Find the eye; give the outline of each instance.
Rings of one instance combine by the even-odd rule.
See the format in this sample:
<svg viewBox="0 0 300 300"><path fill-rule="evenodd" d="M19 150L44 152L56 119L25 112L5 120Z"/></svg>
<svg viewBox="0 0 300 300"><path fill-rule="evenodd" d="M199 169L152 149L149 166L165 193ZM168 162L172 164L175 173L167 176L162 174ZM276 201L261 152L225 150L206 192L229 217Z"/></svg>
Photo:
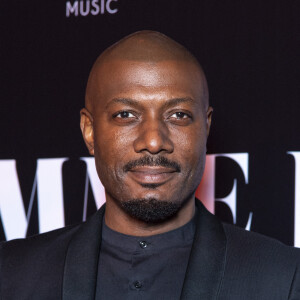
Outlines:
<svg viewBox="0 0 300 300"><path fill-rule="evenodd" d="M190 117L187 113L181 112L175 112L177 113L173 113L170 117L171 118L177 119L178 120L190 118Z"/></svg>
<svg viewBox="0 0 300 300"><path fill-rule="evenodd" d="M137 114L135 112L131 112L126 110L122 111L121 111L114 113L112 117L115 122L120 125L125 125L135 123L139 119Z"/></svg>
<svg viewBox="0 0 300 300"><path fill-rule="evenodd" d="M131 113L127 111L124 111L120 112L115 115L114 114L114 118L119 118L124 119L131 118L135 118L135 116Z"/></svg>
<svg viewBox="0 0 300 300"><path fill-rule="evenodd" d="M191 113L183 111L175 111L171 112L170 112L169 116L167 119L170 123L176 125L181 126L185 126L190 124L193 122L193 118Z"/></svg>

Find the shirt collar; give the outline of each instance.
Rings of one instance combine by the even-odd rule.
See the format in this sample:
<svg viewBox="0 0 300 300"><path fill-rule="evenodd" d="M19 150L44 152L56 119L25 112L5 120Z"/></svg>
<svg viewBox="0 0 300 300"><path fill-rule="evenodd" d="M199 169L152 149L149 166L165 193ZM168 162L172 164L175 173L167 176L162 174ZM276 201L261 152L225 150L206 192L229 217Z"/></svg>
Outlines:
<svg viewBox="0 0 300 300"><path fill-rule="evenodd" d="M141 236L133 236L120 233L113 230L108 227L105 223L105 218L103 218L102 237L102 242L109 244L110 246L122 249L122 251L126 251L131 252L138 251L145 248L159 250L159 251L168 248L180 247L191 244L193 240L195 231L195 216L189 222L182 226L173 230L160 234L145 237Z"/></svg>

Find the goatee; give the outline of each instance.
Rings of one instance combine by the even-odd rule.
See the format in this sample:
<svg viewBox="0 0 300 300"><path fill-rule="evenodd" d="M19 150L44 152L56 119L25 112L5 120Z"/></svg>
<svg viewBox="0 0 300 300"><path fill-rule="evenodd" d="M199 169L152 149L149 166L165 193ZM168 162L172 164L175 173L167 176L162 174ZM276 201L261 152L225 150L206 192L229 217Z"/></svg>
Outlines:
<svg viewBox="0 0 300 300"><path fill-rule="evenodd" d="M137 199L121 202L121 207L131 216L141 221L148 223L160 223L169 219L176 215L182 206L182 203L164 201L160 201L154 198L148 199Z"/></svg>

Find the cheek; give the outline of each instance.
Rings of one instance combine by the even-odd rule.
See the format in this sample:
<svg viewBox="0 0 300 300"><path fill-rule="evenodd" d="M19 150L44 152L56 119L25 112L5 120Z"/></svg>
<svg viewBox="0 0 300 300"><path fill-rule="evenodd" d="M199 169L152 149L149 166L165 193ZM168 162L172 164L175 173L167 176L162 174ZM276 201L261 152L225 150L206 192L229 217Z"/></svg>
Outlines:
<svg viewBox="0 0 300 300"><path fill-rule="evenodd" d="M193 130L189 132L185 132L184 134L178 135L178 139L176 140L177 148L177 156L182 168L182 175L185 181L186 187L191 190L194 190L199 184L203 174L205 165L206 149L206 133L199 130Z"/></svg>
<svg viewBox="0 0 300 300"><path fill-rule="evenodd" d="M187 162L189 164L197 164L198 160L202 160L203 156L206 152L206 136L204 132L203 133L199 130L188 130L179 132L173 135L174 144L176 145L178 158L179 156L183 162Z"/></svg>
<svg viewBox="0 0 300 300"><path fill-rule="evenodd" d="M127 128L123 127L102 126L101 127L101 123L94 131L95 145L95 159L99 159L100 163L106 164L108 168L112 169L121 162L124 162L126 154L130 151L132 143L133 143L132 138L131 130Z"/></svg>

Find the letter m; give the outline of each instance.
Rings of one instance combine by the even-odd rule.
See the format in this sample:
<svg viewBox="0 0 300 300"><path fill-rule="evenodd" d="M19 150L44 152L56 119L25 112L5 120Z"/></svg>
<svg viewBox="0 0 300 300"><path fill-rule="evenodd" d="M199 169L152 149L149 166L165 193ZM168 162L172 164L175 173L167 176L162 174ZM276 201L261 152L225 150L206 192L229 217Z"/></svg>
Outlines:
<svg viewBox="0 0 300 300"><path fill-rule="evenodd" d="M66 5L66 17L69 17L70 15L70 14L74 13L75 16L78 16L78 1L75 1L73 5L72 7L72 5L69 0L68 2L67 0Z"/></svg>
<svg viewBox="0 0 300 300"><path fill-rule="evenodd" d="M16 160L0 160L0 214L5 235L7 240L26 237L27 230L30 217L32 204L36 190L38 198L39 231L40 233L55 229L64 226L63 192L61 171L62 165L66 158L59 158L55 159L38 159L36 174L34 179L28 211L26 215L16 167Z"/></svg>

